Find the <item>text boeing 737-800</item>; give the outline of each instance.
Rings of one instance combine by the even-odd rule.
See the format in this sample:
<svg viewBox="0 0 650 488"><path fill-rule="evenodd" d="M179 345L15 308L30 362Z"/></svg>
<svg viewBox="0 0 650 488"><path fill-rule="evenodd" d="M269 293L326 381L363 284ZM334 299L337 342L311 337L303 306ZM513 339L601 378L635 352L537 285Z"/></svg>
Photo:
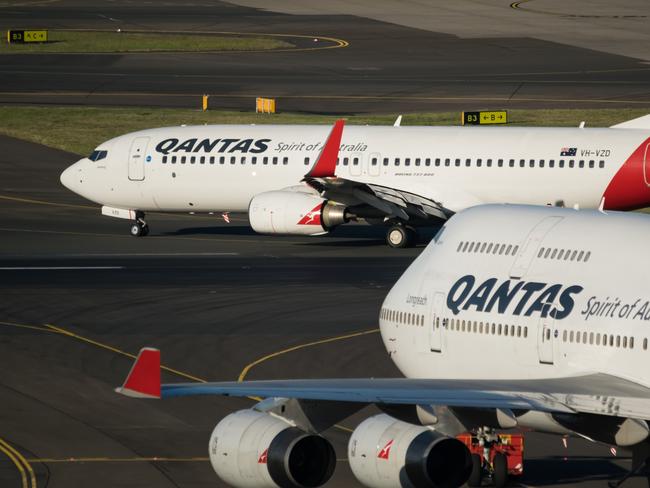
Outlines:
<svg viewBox="0 0 650 488"><path fill-rule="evenodd" d="M63 171L60 181L73 192L102 205L102 214L135 221L130 230L135 237L149 233L144 218L146 211L185 212L248 212L252 228L259 233L319 235L353 219L388 225L387 244L398 248L414 243L416 226L437 225L459 210L482 203L521 203L588 208L629 209L650 206L650 115L608 128L598 128L350 127L343 130L344 121L338 121L328 135L323 126L187 126L146 130L117 137L98 146L92 154Z"/></svg>
<svg viewBox="0 0 650 488"><path fill-rule="evenodd" d="M154 398L199 395L258 396L266 398L251 409L232 413L218 424L209 440L209 455L215 471L227 483L240 488L319 487L331 477L336 457L328 441L319 434L365 405L374 404L387 413L362 421L350 437L347 456L353 473L366 487L453 488L464 484L473 468L489 467L493 460L474 457L454 436L471 429L521 428L584 438L633 450L634 465L642 466L650 454L650 347L650 281L647 245L650 240L650 219L647 215L534 206L486 205L465 210L452 217L389 292L378 315L385 349L406 378L304 379L233 382L160 384L159 351L144 349L119 392L132 396ZM472 486L480 486L480 476L473 478Z"/></svg>

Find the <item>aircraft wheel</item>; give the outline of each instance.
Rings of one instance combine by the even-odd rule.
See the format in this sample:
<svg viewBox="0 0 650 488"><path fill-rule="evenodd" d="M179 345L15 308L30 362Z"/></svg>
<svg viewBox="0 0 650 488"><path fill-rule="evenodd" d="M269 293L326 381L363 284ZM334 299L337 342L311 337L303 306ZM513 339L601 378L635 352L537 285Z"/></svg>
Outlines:
<svg viewBox="0 0 650 488"><path fill-rule="evenodd" d="M146 226L141 224L142 223L133 223L130 229L130 234L135 237L140 237L145 236L147 232L148 234L148 228L145 232Z"/></svg>
<svg viewBox="0 0 650 488"><path fill-rule="evenodd" d="M468 480L467 485L471 487L480 487L481 485L483 473L482 463L482 459L480 455L474 453L471 455L472 461L472 469Z"/></svg>
<svg viewBox="0 0 650 488"><path fill-rule="evenodd" d="M504 454L499 452L494 455L493 462L493 481L496 488L503 488L507 484L508 480L508 470L507 459Z"/></svg>
<svg viewBox="0 0 650 488"><path fill-rule="evenodd" d="M389 228L387 232L386 239L388 245L393 248L402 248L407 247L408 241L408 235L407 231L405 227L401 225L394 225Z"/></svg>

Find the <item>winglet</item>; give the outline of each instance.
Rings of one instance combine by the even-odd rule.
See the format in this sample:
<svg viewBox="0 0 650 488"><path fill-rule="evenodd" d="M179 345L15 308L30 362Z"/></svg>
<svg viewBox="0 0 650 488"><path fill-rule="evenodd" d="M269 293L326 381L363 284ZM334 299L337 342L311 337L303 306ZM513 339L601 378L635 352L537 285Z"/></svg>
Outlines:
<svg viewBox="0 0 650 488"><path fill-rule="evenodd" d="M115 391L124 395L137 398L154 398L159 399L161 395L160 353L158 349L145 347L141 349L122 387L116 388Z"/></svg>
<svg viewBox="0 0 650 488"><path fill-rule="evenodd" d="M341 119L336 121L320 154L314 165L304 177L331 177L335 176L336 166L336 162L338 157L345 120Z"/></svg>

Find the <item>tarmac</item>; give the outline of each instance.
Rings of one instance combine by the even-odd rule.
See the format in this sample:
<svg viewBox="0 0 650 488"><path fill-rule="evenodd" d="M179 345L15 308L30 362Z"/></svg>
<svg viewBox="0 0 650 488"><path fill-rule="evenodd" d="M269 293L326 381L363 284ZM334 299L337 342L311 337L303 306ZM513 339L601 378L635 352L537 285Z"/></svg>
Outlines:
<svg viewBox="0 0 650 488"><path fill-rule="evenodd" d="M253 405L250 400L227 398L183 398L160 401L130 399L115 394L141 346L160 347L166 370L163 381L193 381L301 377L383 377L400 375L387 356L377 332L378 310L387 291L423 248L396 250L385 247L383 229L352 225L320 238L259 236L249 229L245 215L231 215L230 225L219 216L148 214L151 235L141 240L128 236L128 222L100 216L98 207L61 187L58 174L79 156L6 137L0 140L0 487L223 487L206 458L209 435L218 421L230 412ZM348 47L275 53L0 56L0 103L191 106L200 93L211 93L223 108L250 109L254 95L277 96L283 110L340 113L406 111L490 107L650 106L650 67L633 57L521 35L505 38L478 30L474 37L461 33L428 30L396 17L390 24L379 10L369 18L358 12L274 12L209 0L149 3L145 1L24 0L0 4L0 28L29 25L69 28L260 32L309 35L296 43L334 46L343 39ZM604 487L631 466L628 453L579 439L569 438L565 448L560 437L530 433L526 434L525 471L519 486L565 486ZM358 487L344 458L348 431L373 410L366 410L327 432L340 460L329 487ZM641 486L643 480L635 479L625 486Z"/></svg>
<svg viewBox="0 0 650 488"><path fill-rule="evenodd" d="M294 2L286 0L271 3L245 0L264 9L240 6L215 0L175 3L128 0L82 2L74 0L24 2L17 0L1 4L0 30L20 26L45 26L51 29L84 29L210 33L223 32L289 35L298 48L290 51L181 54L177 53L109 54L0 54L0 104L126 105L158 107L199 107L201 94L210 94L212 109L253 110L255 96L276 97L279 111L330 113L390 113L497 108L650 108L650 36L647 32L648 3L628 0L606 7L602 1L594 3L595 12L608 12L607 18L576 17L575 11L589 11L586 5L567 7L552 1L551 14L537 13L539 1L520 2L517 10L504 1L423 2L409 1L400 9L394 1L324 2Z"/></svg>

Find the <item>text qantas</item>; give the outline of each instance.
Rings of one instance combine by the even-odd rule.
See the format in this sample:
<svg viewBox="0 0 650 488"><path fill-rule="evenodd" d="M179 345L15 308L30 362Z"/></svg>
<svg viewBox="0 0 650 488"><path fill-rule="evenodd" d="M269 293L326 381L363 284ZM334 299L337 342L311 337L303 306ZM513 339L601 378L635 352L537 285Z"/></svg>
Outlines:
<svg viewBox="0 0 650 488"><path fill-rule="evenodd" d="M517 280L504 280L499 282L497 278L490 278L478 284L474 275L465 275L456 281L452 286L447 296L447 306L454 314L458 314L462 310L473 310L481 312L490 312L495 311L500 314L510 313L514 315L530 316L537 312L542 318L548 316L558 320L565 318L570 314L575 304L573 296L581 292L584 287L577 285L550 284L539 282L529 282Z"/></svg>
<svg viewBox="0 0 650 488"><path fill-rule="evenodd" d="M166 155L172 152L206 152L233 153L237 152L242 153L251 153L255 154L263 152L268 149L268 144L272 139L236 139L232 138L220 139L203 139L193 138L182 141L176 138L170 138L162 141L156 146L156 151Z"/></svg>

